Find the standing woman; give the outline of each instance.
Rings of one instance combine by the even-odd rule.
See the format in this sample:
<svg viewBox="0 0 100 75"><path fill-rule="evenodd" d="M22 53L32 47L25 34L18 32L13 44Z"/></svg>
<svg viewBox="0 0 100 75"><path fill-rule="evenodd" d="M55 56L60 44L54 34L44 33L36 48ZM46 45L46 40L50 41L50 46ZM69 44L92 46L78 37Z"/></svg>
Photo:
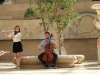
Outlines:
<svg viewBox="0 0 100 75"><path fill-rule="evenodd" d="M21 53L23 50L23 48L21 42L21 35L20 28L17 24L17 26L15 26L15 28L14 32L8 32L10 33L5 32L5 35L9 38L11 38L12 36L13 40L13 53L15 54L16 60L16 64L17 64L15 68L18 69L20 69L20 65L21 57L20 59Z"/></svg>

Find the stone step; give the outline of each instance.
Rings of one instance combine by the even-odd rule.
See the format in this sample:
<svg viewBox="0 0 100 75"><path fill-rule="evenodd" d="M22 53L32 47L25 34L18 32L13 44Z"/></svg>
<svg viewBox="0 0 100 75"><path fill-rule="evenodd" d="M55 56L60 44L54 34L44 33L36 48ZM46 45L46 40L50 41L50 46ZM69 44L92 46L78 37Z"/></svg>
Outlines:
<svg viewBox="0 0 100 75"><path fill-rule="evenodd" d="M16 4L20 4L29 3L29 1L27 0L12 0L12 2ZM34 0L32 0L32 3L34 3Z"/></svg>
<svg viewBox="0 0 100 75"><path fill-rule="evenodd" d="M7 19L11 19L12 16L12 19L23 19L24 18L24 14L27 9L28 7L29 9L29 4L5 4L3 5L4 4L0 5L0 19ZM9 17L10 15L10 18ZM5 18L6 17L8 18Z"/></svg>
<svg viewBox="0 0 100 75"><path fill-rule="evenodd" d="M0 19L4 20L5 19L13 19L12 16L0 16Z"/></svg>

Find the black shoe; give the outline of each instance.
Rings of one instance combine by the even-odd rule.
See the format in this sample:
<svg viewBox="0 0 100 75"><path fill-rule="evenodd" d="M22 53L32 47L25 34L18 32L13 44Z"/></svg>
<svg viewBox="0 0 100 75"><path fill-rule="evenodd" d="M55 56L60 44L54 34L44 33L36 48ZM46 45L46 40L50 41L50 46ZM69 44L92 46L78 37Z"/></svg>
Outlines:
<svg viewBox="0 0 100 75"><path fill-rule="evenodd" d="M58 68L54 65L51 65L50 69L56 69Z"/></svg>
<svg viewBox="0 0 100 75"><path fill-rule="evenodd" d="M44 69L49 69L49 66L46 64L44 67Z"/></svg>

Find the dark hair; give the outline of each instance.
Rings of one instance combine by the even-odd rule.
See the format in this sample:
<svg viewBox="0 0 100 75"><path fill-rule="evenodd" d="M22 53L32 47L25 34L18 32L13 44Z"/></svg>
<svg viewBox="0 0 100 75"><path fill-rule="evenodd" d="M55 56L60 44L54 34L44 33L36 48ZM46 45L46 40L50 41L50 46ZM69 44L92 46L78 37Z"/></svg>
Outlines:
<svg viewBox="0 0 100 75"><path fill-rule="evenodd" d="M48 32L46 32L44 33L50 35L50 37L53 37L52 32L51 34Z"/></svg>
<svg viewBox="0 0 100 75"><path fill-rule="evenodd" d="M20 32L20 27L17 25L16 24L14 31L15 29L14 34L15 35ZM19 29L19 31L17 33L16 28L17 26Z"/></svg>

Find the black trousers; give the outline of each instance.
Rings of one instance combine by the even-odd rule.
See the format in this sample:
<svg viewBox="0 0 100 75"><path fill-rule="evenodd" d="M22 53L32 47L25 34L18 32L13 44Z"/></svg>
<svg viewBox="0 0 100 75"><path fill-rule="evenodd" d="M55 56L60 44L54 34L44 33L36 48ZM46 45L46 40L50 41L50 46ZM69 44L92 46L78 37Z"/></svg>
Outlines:
<svg viewBox="0 0 100 75"><path fill-rule="evenodd" d="M43 65L48 64L42 60L43 54L46 52L44 52L39 55L38 56L39 61L40 60ZM58 55L57 54L53 52L54 60L53 58L52 64L54 64L55 66L57 59Z"/></svg>

